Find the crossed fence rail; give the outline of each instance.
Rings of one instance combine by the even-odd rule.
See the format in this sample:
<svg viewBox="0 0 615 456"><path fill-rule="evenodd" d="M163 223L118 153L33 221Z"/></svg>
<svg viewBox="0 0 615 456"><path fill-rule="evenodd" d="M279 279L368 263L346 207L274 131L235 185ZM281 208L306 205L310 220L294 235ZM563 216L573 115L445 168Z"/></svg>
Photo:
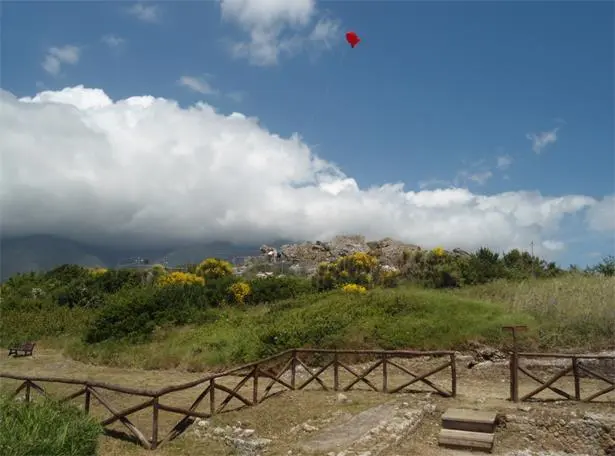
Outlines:
<svg viewBox="0 0 615 456"><path fill-rule="evenodd" d="M134 439L144 447L153 450L176 437L197 418L208 418L216 414L238 409L232 407L233 402L240 407L257 405L267 399L285 391L303 390L314 385L325 391L349 391L361 384L374 391L393 394L405 391L415 391L408 388L420 383L443 397L455 397L457 386L455 351L416 351L330 350L295 349L286 351L274 356L220 373L211 375L189 382L156 390L130 388L98 382L49 377L37 377L0 373L0 378L17 380L22 382L15 392L14 397L24 391L24 401L33 401L33 391L45 397L51 396L39 383L81 387L77 390L61 398L60 403L84 397L83 407L86 413L92 413L94 400L99 404L98 415L110 415L99 420L108 435L117 436L118 432L110 427L118 422L124 425ZM186 392L199 387L199 392L188 407L184 408L170 405L168 400L173 394ZM128 395L141 401L119 410L102 392ZM160 411L182 416L165 436L160 439ZM427 357L436 365L427 372L419 373L416 366L404 365L404 361ZM142 430L146 420L142 419L138 424L128 416L150 410L151 438ZM370 363L360 371L343 361L343 357L370 358ZM310 368L310 359L318 361L320 367ZM390 374L393 369L400 373L393 380ZM450 386L442 386L446 376L450 381ZM204 408L202 402L209 402ZM443 375L447 369L449 374Z"/></svg>
<svg viewBox="0 0 615 456"><path fill-rule="evenodd" d="M86 413L96 415L108 435L125 438L127 434L120 434L111 427L120 422L135 440L145 448L153 450L177 437L197 418L208 418L217 414L255 405L286 391L304 390L313 387L327 391L349 391L364 386L373 391L392 394L418 391L410 388L418 384L443 397L456 397L458 380L455 351L404 351L296 349L285 351L277 355L189 382L156 390L131 388L99 382L49 377L37 377L0 373L0 378L16 380L22 382L13 395L23 394L23 399L28 402L33 400L33 391L49 398L51 394L39 384L46 383L68 387L79 386L78 390L62 397L60 403L84 397L83 407ZM603 362L615 368L615 356L530 353L513 351L510 356L510 399L515 402L531 400L546 389L567 400L593 401L615 390L615 375L585 365L588 360ZM531 358L570 359L571 364L545 380L519 361ZM584 396L580 385L585 376L607 383L608 387ZM541 385L537 388L519 397L519 371ZM571 373L574 381L574 393L569 393L553 384ZM137 402L120 410L104 394L128 395L130 399L121 399L124 406L138 398ZM179 395L174 402L184 400L191 404L186 407L170 406L171 397ZM161 423L161 412L182 417L178 420L168 419ZM360 367L351 366L347 359L364 361ZM171 429L160 439L160 434L166 423ZM128 418L142 413L140 420ZM151 432L142 431L146 426ZM606 401L615 402L612 397Z"/></svg>

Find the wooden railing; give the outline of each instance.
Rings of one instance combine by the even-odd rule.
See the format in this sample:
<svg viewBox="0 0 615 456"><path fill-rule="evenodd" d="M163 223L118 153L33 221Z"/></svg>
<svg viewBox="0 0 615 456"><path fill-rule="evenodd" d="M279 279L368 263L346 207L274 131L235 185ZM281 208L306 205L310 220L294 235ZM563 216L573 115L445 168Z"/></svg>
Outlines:
<svg viewBox="0 0 615 456"><path fill-rule="evenodd" d="M517 402L530 400L543 391L549 390L561 398L568 400L591 402L615 390L615 355L593 355L565 354L512 352L510 359L510 370L511 400ZM547 379L542 379L536 374L531 372L529 368L521 366L520 360L529 358L554 359L558 360L565 359L570 360L570 365L562 369ZM594 387L592 392L583 395L581 378L587 377L602 381L610 386L596 391ZM541 385L529 392L519 397L519 371ZM571 375L575 392L570 393L561 388L554 386L557 381ZM613 364L606 370L611 373L599 373L596 368L590 369L585 363L589 360Z"/></svg>
<svg viewBox="0 0 615 456"><path fill-rule="evenodd" d="M37 377L0 373L0 378L17 380L22 382L14 393L17 397L23 390L25 402L33 401L32 392L36 392L46 397L52 396L39 383L80 387L77 391L60 398L61 403L84 396L83 407L86 413L93 413L94 402L98 403L100 411L109 416L99 421L109 435L118 434L110 426L120 422L143 447L153 450L176 437L197 418L207 418L219 413L234 410L230 406L235 401L240 407L253 406L275 395L291 390L303 390L314 384L327 391L348 391L363 383L372 390L391 394L409 390L411 386L419 384L428 386L430 390L445 397L455 397L457 388L457 379L455 353L450 351L423 351L327 350L298 349L286 351L272 357L182 384L155 390L131 388L99 382L49 377ZM198 393L187 408L169 405L171 395L185 393L192 388L199 388ZM163 438L158 438L161 426L160 411L183 416ZM104 396L104 392L127 395L132 399L139 398L139 402L119 410ZM348 362L342 362L346 358L370 359L368 365L360 371L350 367ZM427 357L431 361L421 361L421 366L433 362L437 364L425 372L419 373L412 360ZM151 414L139 423L128 417L151 408ZM151 422L151 439L142 431L145 421ZM448 368L451 388L443 386L444 373ZM319 367L309 368L309 359L319 358ZM203 410L198 409L207 398L208 406Z"/></svg>

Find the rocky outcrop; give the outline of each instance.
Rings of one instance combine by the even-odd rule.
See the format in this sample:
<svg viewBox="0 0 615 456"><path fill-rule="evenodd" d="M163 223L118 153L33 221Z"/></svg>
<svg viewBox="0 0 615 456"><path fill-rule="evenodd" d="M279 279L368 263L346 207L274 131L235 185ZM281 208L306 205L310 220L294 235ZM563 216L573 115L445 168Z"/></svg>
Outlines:
<svg viewBox="0 0 615 456"><path fill-rule="evenodd" d="M388 238L377 241L367 241L365 237L360 235L349 235L345 236L337 236L328 242L318 241L283 245L280 250L283 259L290 262L307 266L315 266L321 262L331 262L345 256L360 252L367 253L378 258L381 264L392 266L398 266L403 260L404 252L409 252L421 250L419 246L404 243Z"/></svg>
<svg viewBox="0 0 615 456"><path fill-rule="evenodd" d="M268 245L260 246L261 256L246 258L246 267L250 268L260 265L274 263L279 270L288 271L299 274L312 274L320 262L333 262L342 257L360 252L366 253L377 258L381 265L399 269L407 262L411 254L423 250L420 246L399 241L389 238L369 242L363 235L339 235L328 241L320 241L296 243L283 245L278 249ZM467 256L471 254L461 249L454 249L446 253L459 256Z"/></svg>

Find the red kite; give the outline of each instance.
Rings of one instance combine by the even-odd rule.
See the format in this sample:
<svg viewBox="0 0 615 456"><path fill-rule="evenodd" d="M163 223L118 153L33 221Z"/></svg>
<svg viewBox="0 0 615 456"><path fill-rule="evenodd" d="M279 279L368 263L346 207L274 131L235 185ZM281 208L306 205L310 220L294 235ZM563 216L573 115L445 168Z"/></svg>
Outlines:
<svg viewBox="0 0 615 456"><path fill-rule="evenodd" d="M361 40L355 32L350 31L346 33L346 39L352 48L354 48Z"/></svg>

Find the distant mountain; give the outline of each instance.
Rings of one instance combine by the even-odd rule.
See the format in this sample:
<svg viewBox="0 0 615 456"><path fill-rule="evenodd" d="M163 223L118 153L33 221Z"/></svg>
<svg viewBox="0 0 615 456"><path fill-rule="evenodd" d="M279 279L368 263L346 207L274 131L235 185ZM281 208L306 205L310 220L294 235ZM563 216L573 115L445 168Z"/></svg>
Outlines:
<svg viewBox="0 0 615 456"><path fill-rule="evenodd" d="M171 246L165 248L144 250L107 248L79 243L68 239L45 235L39 235L17 238L0 238L0 277L3 281L17 273L36 271L45 271L66 263L91 267L95 266L108 267L114 267L130 258L138 257L150 259L150 263L162 262L165 257L171 267L189 263L197 263L206 258L215 257L231 260L241 257L260 255L259 246L248 246L236 245L225 242L216 242L197 244L178 248Z"/></svg>

